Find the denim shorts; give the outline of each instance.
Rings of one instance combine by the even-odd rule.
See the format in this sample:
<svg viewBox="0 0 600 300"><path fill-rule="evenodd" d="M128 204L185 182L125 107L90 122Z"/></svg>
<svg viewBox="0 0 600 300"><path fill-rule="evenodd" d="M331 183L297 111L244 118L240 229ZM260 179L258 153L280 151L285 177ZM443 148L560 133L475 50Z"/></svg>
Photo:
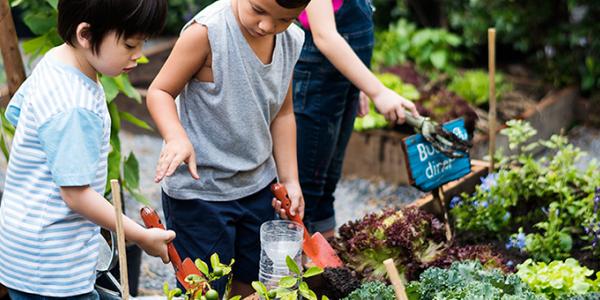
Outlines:
<svg viewBox="0 0 600 300"><path fill-rule="evenodd" d="M315 45L310 32L305 32L305 42L298 62L295 68L293 77L294 111L296 116L299 175L306 206L304 222L310 232L327 231L335 228L334 193L341 174L345 150L352 133L358 105L359 90L334 67ZM345 0L342 6L336 14L336 24L339 33L348 43L365 65L370 66L374 40L372 10L369 0Z"/></svg>
<svg viewBox="0 0 600 300"><path fill-rule="evenodd" d="M63 297L54 297L44 296L32 294L27 293L11 289L9 289L8 292L11 300L100 300L99 294L95 291L90 292L85 294L75 296Z"/></svg>
<svg viewBox="0 0 600 300"><path fill-rule="evenodd" d="M271 204L273 197L269 185L258 192L243 198L231 201L207 201L199 199L182 200L173 198L162 192L162 201L166 222L166 227L176 232L174 245L182 259L188 257L194 260L198 257L210 265L210 256L214 253L218 253L221 262L228 264L232 258L236 258L232 272L235 280L249 284L258 279L260 252L260 226L265 222L275 219L275 212ZM222 296L226 285L226 277L211 284Z"/></svg>

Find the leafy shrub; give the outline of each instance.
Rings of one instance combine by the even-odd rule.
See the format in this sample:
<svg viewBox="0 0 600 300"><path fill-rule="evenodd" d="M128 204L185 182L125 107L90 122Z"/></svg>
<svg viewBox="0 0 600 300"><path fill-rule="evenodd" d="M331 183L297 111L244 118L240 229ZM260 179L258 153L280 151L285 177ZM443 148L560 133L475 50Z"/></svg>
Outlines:
<svg viewBox="0 0 600 300"><path fill-rule="evenodd" d="M579 295L584 295L590 291L600 291L600 279L592 280L590 277L594 272L588 268L580 266L575 259L570 258L563 261L553 261L548 264L542 262L536 263L529 259L522 264L517 266L518 270L517 274L523 281L527 283L534 292L550 300L559 299L563 299L568 296Z"/></svg>
<svg viewBox="0 0 600 300"><path fill-rule="evenodd" d="M543 299L533 293L529 287L520 280L518 276L511 274L506 275L498 270L485 270L479 262L467 261L465 262L454 262L449 269L431 268L422 273L419 281L411 282L407 289L410 299L424 299L465 300L486 299L513 300L532 300Z"/></svg>
<svg viewBox="0 0 600 300"><path fill-rule="evenodd" d="M489 80L488 73L482 70L470 70L458 75L454 76L448 86L448 90L452 91L472 104L476 106L480 106L489 102ZM502 74L498 73L495 77L496 85L496 96L497 100L502 100L502 94L512 89L510 84L506 83Z"/></svg>
<svg viewBox="0 0 600 300"><path fill-rule="evenodd" d="M455 69L456 64L461 61L462 55L455 49L461 45L461 41L460 37L443 29L435 29L429 28L421 29L417 29L415 25L401 18L397 23L391 24L387 31L376 32L376 42L373 54L373 64L376 66L391 66L404 63L408 60L414 61L420 70L431 72L446 71L451 71Z"/></svg>
<svg viewBox="0 0 600 300"><path fill-rule="evenodd" d="M600 172L597 172L597 164L593 161L586 170L579 170L575 165L584 152L568 143L566 138L556 135L547 140L531 143L525 143L537 133L528 123L520 121L509 121L501 133L508 136L511 155L497 155L500 169L489 183L480 185L473 196L463 195L455 201L451 212L456 222L456 229L460 232L476 232L481 236L494 239L504 239L521 227L527 229L512 236L512 240L523 241L521 233L525 236L524 251L540 262L569 257L575 244L592 244L590 236L584 230L598 218L598 209L594 210L594 188L600 185ZM535 159L533 152L540 147L555 153L550 159Z"/></svg>

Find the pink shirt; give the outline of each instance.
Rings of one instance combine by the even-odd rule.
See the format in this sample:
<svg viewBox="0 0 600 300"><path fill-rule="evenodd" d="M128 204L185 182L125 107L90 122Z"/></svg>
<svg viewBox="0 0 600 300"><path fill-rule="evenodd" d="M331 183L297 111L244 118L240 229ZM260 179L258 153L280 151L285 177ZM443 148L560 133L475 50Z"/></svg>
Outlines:
<svg viewBox="0 0 600 300"><path fill-rule="evenodd" d="M299 16L298 18L303 27L308 30L309 29L310 29L309 23L306 11L305 9ZM334 13L338 11L341 7L343 3L343 0L332 0L333 7L334 11Z"/></svg>

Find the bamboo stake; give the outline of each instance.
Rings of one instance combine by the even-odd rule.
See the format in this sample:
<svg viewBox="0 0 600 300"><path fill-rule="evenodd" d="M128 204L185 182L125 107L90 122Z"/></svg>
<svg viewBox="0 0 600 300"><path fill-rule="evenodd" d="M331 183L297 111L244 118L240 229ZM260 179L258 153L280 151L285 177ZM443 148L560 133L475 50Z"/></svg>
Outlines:
<svg viewBox="0 0 600 300"><path fill-rule="evenodd" d="M489 172L492 173L494 172L494 159L496 139L496 102L495 79L495 38L496 32L494 28L489 28L488 31L488 54L489 76L489 121L489 151L490 161Z"/></svg>
<svg viewBox="0 0 600 300"><path fill-rule="evenodd" d="M114 179L110 181L111 185L113 204L115 209L117 242L119 259L120 278L121 284L121 295L123 300L129 300L129 294L128 277L127 264L125 239L123 223L122 200L121 202L120 186L118 180Z"/></svg>
<svg viewBox="0 0 600 300"><path fill-rule="evenodd" d="M396 296L396 300L408 300L408 296L407 296L404 285L399 275L396 267L392 258L390 258L386 260L385 259L384 263L388 276L393 286Z"/></svg>
<svg viewBox="0 0 600 300"><path fill-rule="evenodd" d="M9 98L12 97L22 83L25 79L25 72L21 56L18 45L18 40L8 0L0 0L0 50L4 64L8 84L9 94Z"/></svg>
<svg viewBox="0 0 600 300"><path fill-rule="evenodd" d="M446 207L446 203L443 188L444 187L440 186L433 191L436 196L434 197L438 199L441 206L444 218L445 232L446 238L449 243L452 239L452 232L450 226L447 208Z"/></svg>

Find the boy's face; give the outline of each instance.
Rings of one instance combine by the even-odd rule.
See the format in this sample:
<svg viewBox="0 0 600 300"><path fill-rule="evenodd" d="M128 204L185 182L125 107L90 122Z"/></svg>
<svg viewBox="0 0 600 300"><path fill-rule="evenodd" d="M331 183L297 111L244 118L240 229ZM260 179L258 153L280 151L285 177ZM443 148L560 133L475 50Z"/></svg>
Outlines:
<svg viewBox="0 0 600 300"><path fill-rule="evenodd" d="M126 38L122 37L118 38L115 32L109 32L104 38L100 44L99 51L95 54L89 54L88 59L97 72L109 76L116 76L122 73L127 73L137 66L137 61L142 55L142 50L145 40L142 36L137 36Z"/></svg>
<svg viewBox="0 0 600 300"><path fill-rule="evenodd" d="M293 21L300 14L304 7L292 9L285 8L281 6L274 0L237 0L238 10L238 15L242 28L253 37L259 38L280 33L286 30Z"/></svg>

